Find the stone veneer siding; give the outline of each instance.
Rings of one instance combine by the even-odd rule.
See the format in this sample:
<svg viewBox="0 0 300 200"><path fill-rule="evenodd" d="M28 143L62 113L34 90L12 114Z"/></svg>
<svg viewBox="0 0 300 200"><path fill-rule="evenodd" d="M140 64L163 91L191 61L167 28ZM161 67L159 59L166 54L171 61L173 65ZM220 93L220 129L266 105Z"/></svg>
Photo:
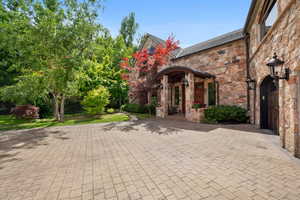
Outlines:
<svg viewBox="0 0 300 200"><path fill-rule="evenodd" d="M184 66L212 74L216 76L216 80L218 84L218 103L226 105L238 105L242 107L247 108L247 95L246 74L246 67L245 44L244 40L237 40L218 47L202 51L191 55L176 59L171 61L170 65L179 66Z"/></svg>
<svg viewBox="0 0 300 200"><path fill-rule="evenodd" d="M291 71L291 75L289 81L283 80L279 80L279 130L282 146L295 155L300 157L299 152L299 102L300 98L299 93L300 76L299 72L300 64L300 39L299 35L300 31L300 0L278 0L279 17L269 32L264 38L260 38L259 21L258 23L259 16L258 14L263 2L260 0L254 12L255 17L252 21L248 29L250 36L250 77L256 79L257 83L257 92L251 91L250 95L251 121L259 126L260 124L260 85L265 77L269 75L269 71L266 65L267 61L271 58L274 52L276 52L280 58L285 61L285 67L289 67Z"/></svg>

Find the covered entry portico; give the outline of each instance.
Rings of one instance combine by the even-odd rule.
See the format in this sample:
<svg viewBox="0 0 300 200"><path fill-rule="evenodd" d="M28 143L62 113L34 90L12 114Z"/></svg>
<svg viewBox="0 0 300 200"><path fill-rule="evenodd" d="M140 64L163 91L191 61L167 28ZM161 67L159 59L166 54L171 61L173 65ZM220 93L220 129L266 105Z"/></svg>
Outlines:
<svg viewBox="0 0 300 200"><path fill-rule="evenodd" d="M195 121L199 122L202 118L204 109L209 105L216 104L216 85L215 76L205 72L198 71L188 67L178 66L172 66L166 68L162 70L156 75L155 79L158 83L159 87L157 93L158 101L158 105L156 114L158 117L165 118L170 115L179 114L185 117L188 121Z"/></svg>

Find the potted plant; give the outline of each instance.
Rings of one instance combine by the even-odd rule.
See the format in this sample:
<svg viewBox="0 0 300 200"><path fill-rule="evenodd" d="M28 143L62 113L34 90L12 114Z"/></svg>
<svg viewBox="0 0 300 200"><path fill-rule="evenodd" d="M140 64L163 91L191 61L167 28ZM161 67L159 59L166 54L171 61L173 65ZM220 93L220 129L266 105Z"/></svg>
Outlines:
<svg viewBox="0 0 300 200"><path fill-rule="evenodd" d="M206 104L201 104L197 102L195 102L192 107L192 108L197 110L201 108L205 108L206 106Z"/></svg>

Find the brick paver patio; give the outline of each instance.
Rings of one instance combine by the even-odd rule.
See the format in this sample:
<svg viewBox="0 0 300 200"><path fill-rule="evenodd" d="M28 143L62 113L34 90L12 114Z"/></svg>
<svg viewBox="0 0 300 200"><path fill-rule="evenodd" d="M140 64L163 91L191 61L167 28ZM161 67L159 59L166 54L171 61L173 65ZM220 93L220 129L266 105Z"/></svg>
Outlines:
<svg viewBox="0 0 300 200"><path fill-rule="evenodd" d="M47 199L51 200L62 199L126 200L151 199L160 200L217 199L235 199L300 200L300 162L290 156L278 147L276 136L262 134L248 126L226 126L222 127L203 125L198 125L186 122L148 120L143 122L130 122L111 124L75 126L71 127L59 127L26 131L13 131L0 133L0 200L7 200Z"/></svg>

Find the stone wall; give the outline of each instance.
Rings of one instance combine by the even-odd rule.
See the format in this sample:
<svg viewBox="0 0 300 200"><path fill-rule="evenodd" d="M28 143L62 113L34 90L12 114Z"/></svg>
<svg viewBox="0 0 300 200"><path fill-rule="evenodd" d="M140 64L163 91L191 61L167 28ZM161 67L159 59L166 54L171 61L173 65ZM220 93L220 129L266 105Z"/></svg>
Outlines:
<svg viewBox="0 0 300 200"><path fill-rule="evenodd" d="M291 71L291 75L289 81L283 80L279 80L279 130L282 146L295 155L299 154L299 111L298 103L299 99L299 90L298 86L300 82L299 78L300 54L300 22L299 18L300 12L300 1L296 0L278 0L279 17L273 26L264 38L260 38L259 14L263 1L257 1L259 2L253 13L253 18L248 30L250 34L250 72L251 78L256 79L257 83L257 92L251 91L250 95L251 113L251 121L259 126L260 122L260 85L264 78L270 74L266 64L275 51L278 54L279 58L285 60L285 67L289 67Z"/></svg>
<svg viewBox="0 0 300 200"><path fill-rule="evenodd" d="M245 48L245 44L244 40L238 40L224 45L207 50L191 55L174 60L169 64L176 66L184 66L193 68L200 71L207 72L216 76L216 80L219 88L218 91L219 104L232 105L238 105L245 108L247 107L247 95L246 74L246 63Z"/></svg>

